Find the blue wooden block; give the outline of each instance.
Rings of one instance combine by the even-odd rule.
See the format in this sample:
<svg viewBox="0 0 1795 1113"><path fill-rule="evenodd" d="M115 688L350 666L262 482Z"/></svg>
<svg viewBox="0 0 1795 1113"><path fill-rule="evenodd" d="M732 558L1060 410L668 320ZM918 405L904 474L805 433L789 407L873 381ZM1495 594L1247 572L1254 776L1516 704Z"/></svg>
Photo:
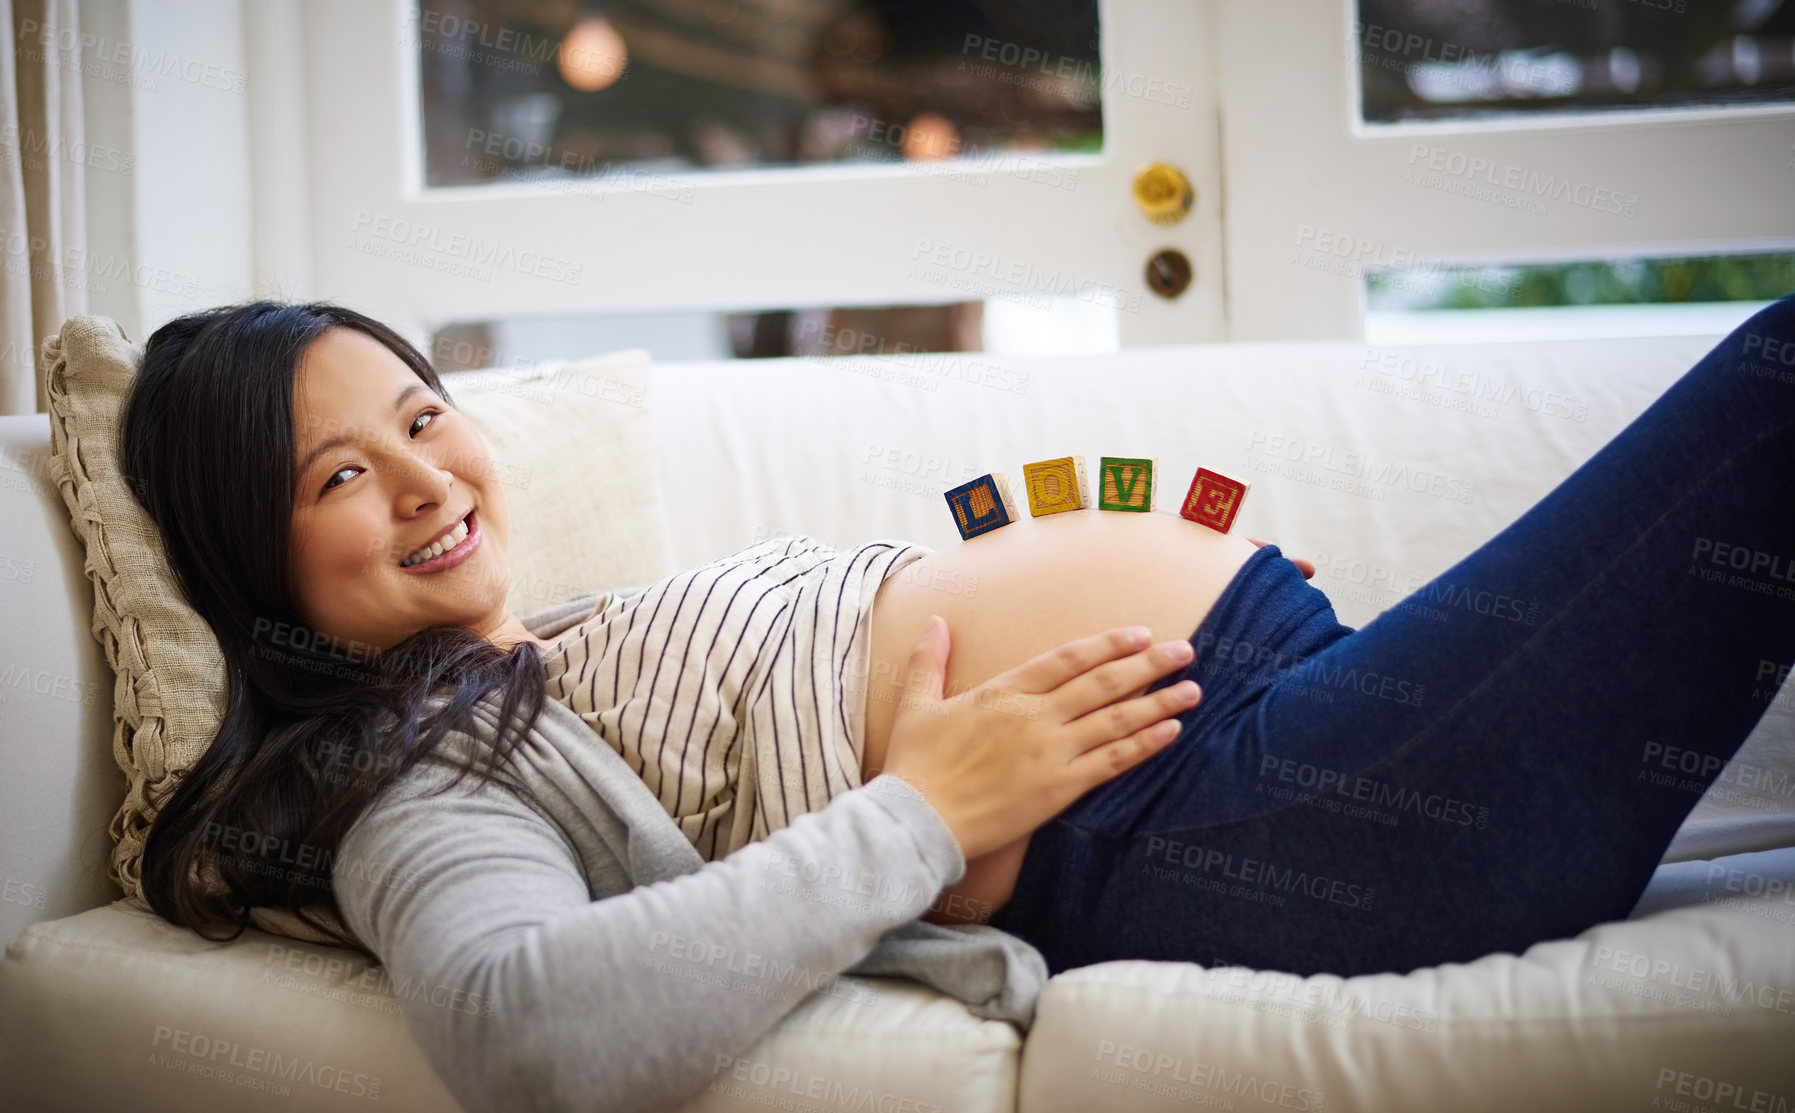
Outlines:
<svg viewBox="0 0 1795 1113"><path fill-rule="evenodd" d="M1017 509L1003 473L987 473L944 493L963 541L1017 521Z"/></svg>

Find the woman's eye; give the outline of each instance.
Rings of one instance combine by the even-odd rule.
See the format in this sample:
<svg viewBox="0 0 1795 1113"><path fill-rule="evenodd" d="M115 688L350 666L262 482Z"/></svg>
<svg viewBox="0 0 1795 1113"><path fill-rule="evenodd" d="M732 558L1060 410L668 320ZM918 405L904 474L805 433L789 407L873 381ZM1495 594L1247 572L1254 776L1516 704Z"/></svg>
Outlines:
<svg viewBox="0 0 1795 1113"><path fill-rule="evenodd" d="M410 435L415 439L418 429L418 423L426 418L434 419L434 417L440 415L441 411L436 409L428 409L419 413L409 428ZM338 485L335 480L346 472L358 472L363 469L356 466L347 466L334 473L328 478L321 491L327 491Z"/></svg>

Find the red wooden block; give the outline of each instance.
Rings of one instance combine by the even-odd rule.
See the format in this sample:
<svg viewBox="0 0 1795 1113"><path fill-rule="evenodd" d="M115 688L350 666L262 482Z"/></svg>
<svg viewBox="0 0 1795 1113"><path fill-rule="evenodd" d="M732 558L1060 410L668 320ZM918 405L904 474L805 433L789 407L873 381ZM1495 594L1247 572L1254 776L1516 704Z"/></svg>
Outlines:
<svg viewBox="0 0 1795 1113"><path fill-rule="evenodd" d="M1225 534L1230 531L1251 484L1199 467L1180 510L1181 516Z"/></svg>

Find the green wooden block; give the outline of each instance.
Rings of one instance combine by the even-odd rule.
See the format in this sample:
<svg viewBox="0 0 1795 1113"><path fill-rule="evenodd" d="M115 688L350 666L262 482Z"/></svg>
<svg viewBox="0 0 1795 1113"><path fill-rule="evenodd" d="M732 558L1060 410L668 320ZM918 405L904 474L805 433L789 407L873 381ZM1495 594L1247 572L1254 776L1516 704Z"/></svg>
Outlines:
<svg viewBox="0 0 1795 1113"><path fill-rule="evenodd" d="M1125 458L1102 456L1100 460L1100 471L1098 485L1098 510L1148 512L1152 510L1156 490L1157 458Z"/></svg>

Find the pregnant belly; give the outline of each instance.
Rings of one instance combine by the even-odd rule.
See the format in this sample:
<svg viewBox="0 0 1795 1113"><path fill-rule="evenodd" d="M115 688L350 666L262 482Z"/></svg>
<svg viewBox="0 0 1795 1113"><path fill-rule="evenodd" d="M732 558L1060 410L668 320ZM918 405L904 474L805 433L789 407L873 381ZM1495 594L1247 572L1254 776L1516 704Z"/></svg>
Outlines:
<svg viewBox="0 0 1795 1113"><path fill-rule="evenodd" d="M1024 519L987 534L929 553L882 582L872 608L862 773L863 783L881 770L910 655L930 615L939 613L947 623L951 643L943 694L952 697L1067 641L1123 625L1145 625L1156 641L1191 637L1255 547L1241 535L1223 535L1169 512L1125 513L1084 510ZM1029 840L1028 836L967 864L965 875L937 897L924 919L939 923L983 922L1004 906L1013 893Z"/></svg>
<svg viewBox="0 0 1795 1113"><path fill-rule="evenodd" d="M1255 547L1240 534L1223 535L1170 512L1124 513L1089 509L1020 520L996 531L928 553L882 583L872 606L862 780L878 775L911 653L931 614L941 614L948 626L950 645L945 694L952 697L1065 642L1123 624L1149 626L1155 641L1190 637Z"/></svg>

